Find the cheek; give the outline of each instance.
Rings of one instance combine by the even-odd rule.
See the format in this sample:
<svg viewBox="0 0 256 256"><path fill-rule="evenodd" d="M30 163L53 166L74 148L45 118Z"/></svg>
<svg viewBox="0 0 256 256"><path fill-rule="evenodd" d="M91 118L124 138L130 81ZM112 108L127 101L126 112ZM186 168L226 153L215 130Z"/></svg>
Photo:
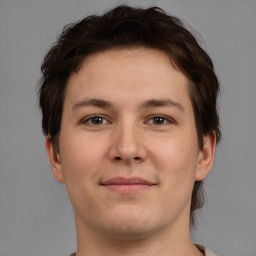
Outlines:
<svg viewBox="0 0 256 256"><path fill-rule="evenodd" d="M190 190L194 183L197 165L198 150L197 145L197 141L190 138L190 136L181 136L183 137L176 136L178 137L163 140L154 144L156 144L152 158L161 178L166 184L166 189L175 189L176 191L182 189L186 187Z"/></svg>
<svg viewBox="0 0 256 256"><path fill-rule="evenodd" d="M63 173L66 186L69 197L75 209L85 208L88 209L95 200L97 192L95 189L95 184L97 187L99 174L101 169L100 163L102 163L103 149L103 145L99 146L98 147L98 143L94 143L88 139L84 138L84 136L77 136L69 137L65 137L65 143L63 140L61 147L62 167Z"/></svg>
<svg viewBox="0 0 256 256"><path fill-rule="evenodd" d="M99 169L99 165L101 161L103 154L104 147L103 143L100 144L96 141L91 139L84 136L66 136L64 141L62 142L61 147L61 155L63 160L62 165L64 175L67 182L76 182L77 184L81 182L85 182L92 178L94 177Z"/></svg>
<svg viewBox="0 0 256 256"><path fill-rule="evenodd" d="M188 134L183 134L179 136L175 134L175 135L166 136L160 139L158 138L154 140L153 145L151 152L153 158L160 163L171 169L176 169L179 173L184 171L190 167L193 169L195 169L199 152L196 137Z"/></svg>

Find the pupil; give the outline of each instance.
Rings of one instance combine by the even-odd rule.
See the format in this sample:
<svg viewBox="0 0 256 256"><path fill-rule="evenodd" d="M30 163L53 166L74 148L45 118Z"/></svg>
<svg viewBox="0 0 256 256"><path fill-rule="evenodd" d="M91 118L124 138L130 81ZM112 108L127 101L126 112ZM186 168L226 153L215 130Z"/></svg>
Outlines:
<svg viewBox="0 0 256 256"><path fill-rule="evenodd" d="M92 119L92 123L95 124L101 124L102 122L102 117L95 117Z"/></svg>
<svg viewBox="0 0 256 256"><path fill-rule="evenodd" d="M155 117L154 119L154 123L157 124L163 124L164 122L164 118L160 117Z"/></svg>

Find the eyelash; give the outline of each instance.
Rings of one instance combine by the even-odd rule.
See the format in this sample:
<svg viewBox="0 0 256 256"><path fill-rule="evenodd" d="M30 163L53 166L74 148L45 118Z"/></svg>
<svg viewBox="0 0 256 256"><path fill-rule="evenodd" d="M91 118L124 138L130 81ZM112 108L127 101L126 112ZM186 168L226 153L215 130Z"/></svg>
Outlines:
<svg viewBox="0 0 256 256"><path fill-rule="evenodd" d="M82 124L86 124L90 126L98 126L108 124L112 123L111 122L107 120L107 118L101 115L94 114L96 115L92 115L85 118L81 121ZM159 118L163 120L164 122L165 123L155 124L157 123L152 123L149 125L163 126L165 125L176 124L176 121L169 117L164 116L164 115L157 114L149 117L145 123L148 123L155 118ZM104 119L104 123L100 123L98 124L92 123L94 118L102 118L103 121Z"/></svg>
<svg viewBox="0 0 256 256"><path fill-rule="evenodd" d="M87 124L93 126L98 126L103 124L101 124L97 124L89 123L91 120L91 123L93 119L96 118L101 118L107 122L103 123L104 124L109 123L110 123L104 116L100 115L92 115L87 117L83 119L82 119L81 123L83 124Z"/></svg>
<svg viewBox="0 0 256 256"><path fill-rule="evenodd" d="M176 124L176 121L169 117L167 117L163 115L158 114L157 116L157 114L152 116L148 119L147 123L148 121L149 123L149 121L154 119L155 118L159 118L164 119L162 120L166 123L160 124L156 124L152 123L152 125L162 126L163 125Z"/></svg>

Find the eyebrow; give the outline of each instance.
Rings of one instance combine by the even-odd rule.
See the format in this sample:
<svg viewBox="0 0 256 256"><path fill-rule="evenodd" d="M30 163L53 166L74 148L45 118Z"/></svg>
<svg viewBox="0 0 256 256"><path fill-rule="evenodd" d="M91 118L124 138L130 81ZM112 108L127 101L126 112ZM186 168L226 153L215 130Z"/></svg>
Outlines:
<svg viewBox="0 0 256 256"><path fill-rule="evenodd" d="M89 106L93 106L103 108L108 108L112 107L112 103L108 101L100 99L92 98L94 99L84 99L75 104L72 108L74 110L81 107Z"/></svg>
<svg viewBox="0 0 256 256"><path fill-rule="evenodd" d="M168 98L169 99L151 99L142 103L140 107L143 108L163 107L175 107L182 111L184 111L184 109L182 105ZM72 108L74 110L83 107L89 106L93 106L101 108L109 108L113 107L113 104L109 101L104 100L95 98L91 98L93 99L84 99L75 104Z"/></svg>
<svg viewBox="0 0 256 256"><path fill-rule="evenodd" d="M175 107L184 112L184 110L183 106L179 103L172 100L168 98L169 99L152 99L147 101L142 104L142 108L146 108L159 107L169 107L167 106L171 107Z"/></svg>

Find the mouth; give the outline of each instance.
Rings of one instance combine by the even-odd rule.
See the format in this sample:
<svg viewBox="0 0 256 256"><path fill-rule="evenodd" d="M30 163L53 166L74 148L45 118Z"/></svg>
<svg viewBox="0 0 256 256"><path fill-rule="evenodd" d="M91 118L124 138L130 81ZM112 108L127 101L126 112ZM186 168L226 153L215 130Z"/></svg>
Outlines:
<svg viewBox="0 0 256 256"><path fill-rule="evenodd" d="M117 177L110 179L105 182L101 183L101 185L112 191L117 192L123 194L127 194L139 192L147 189L151 188L156 185L155 183L142 179L138 177L127 178L121 177Z"/></svg>

